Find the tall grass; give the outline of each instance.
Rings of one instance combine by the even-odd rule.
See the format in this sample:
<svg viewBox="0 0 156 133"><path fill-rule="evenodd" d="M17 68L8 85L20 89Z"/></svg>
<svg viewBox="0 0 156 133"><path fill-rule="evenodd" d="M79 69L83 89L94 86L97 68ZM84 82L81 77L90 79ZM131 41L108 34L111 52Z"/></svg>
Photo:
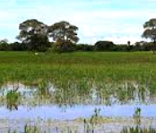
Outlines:
<svg viewBox="0 0 156 133"><path fill-rule="evenodd" d="M46 54L41 53L38 55L34 55L33 53L25 52L0 52L0 79L1 83L12 81L15 82L19 81L31 84L36 82L40 79L49 79L54 82L58 80L64 81L71 80L76 80L84 78L87 80L102 81L100 82L107 81L112 81L133 80L137 80L135 81L156 85L152 82L156 79L155 73L156 75L156 69L155 71L156 63L156 56L148 52L132 52L127 53L99 52L85 52L67 53L63 54L49 53L44 53Z"/></svg>
<svg viewBox="0 0 156 133"><path fill-rule="evenodd" d="M14 109L18 110L18 106L20 99L20 93L16 91L19 89L14 89L16 90L11 90L7 92L6 98L7 102L6 105L7 103L7 108L11 110Z"/></svg>

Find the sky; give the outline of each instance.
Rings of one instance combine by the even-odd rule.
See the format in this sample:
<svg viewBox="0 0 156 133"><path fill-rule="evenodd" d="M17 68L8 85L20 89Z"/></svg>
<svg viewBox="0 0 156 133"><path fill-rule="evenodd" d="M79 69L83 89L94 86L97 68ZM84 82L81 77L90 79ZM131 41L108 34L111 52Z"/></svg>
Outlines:
<svg viewBox="0 0 156 133"><path fill-rule="evenodd" d="M46 24L51 25L57 22L64 20L69 22L74 25L75 25L79 28L78 32L78 36L80 39L78 43L93 44L99 40L103 40L112 41L117 44L127 44L127 40L133 43L144 40L141 36L144 30L142 25L147 21L152 18L156 18L156 0L0 0L0 40L7 39L11 42L17 41L16 37L19 33L19 24L28 19L36 19Z"/></svg>

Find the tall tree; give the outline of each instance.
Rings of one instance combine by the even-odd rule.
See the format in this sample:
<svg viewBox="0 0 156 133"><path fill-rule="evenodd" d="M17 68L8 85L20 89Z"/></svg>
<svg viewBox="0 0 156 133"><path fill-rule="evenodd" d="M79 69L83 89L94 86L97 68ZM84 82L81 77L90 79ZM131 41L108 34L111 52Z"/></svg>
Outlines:
<svg viewBox="0 0 156 133"><path fill-rule="evenodd" d="M46 50L49 46L48 33L48 26L42 22L39 21L35 19L30 19L28 20L27 20L21 23L19 26L20 33L19 34L17 37L18 39L22 41L22 43L28 44L27 45L27 49L30 50L35 50L42 51Z"/></svg>
<svg viewBox="0 0 156 133"><path fill-rule="evenodd" d="M75 26L70 24L70 23L65 21L61 21L59 22L58 22L49 27L49 36L53 38L54 41L59 42L66 42L68 41L73 43L77 43L79 39L77 36L76 30L77 32L78 28L78 27Z"/></svg>
<svg viewBox="0 0 156 133"><path fill-rule="evenodd" d="M144 31L142 35L142 37L151 39L152 40L154 45L153 46L153 50L152 48L153 52L154 53L155 53L156 47L156 18L153 18L148 21L146 22L145 23L143 26L145 30Z"/></svg>
<svg viewBox="0 0 156 133"><path fill-rule="evenodd" d="M56 42L53 48L58 52L67 52L75 50L75 46L74 43L77 43L79 40L78 36L77 38L77 33L78 27L74 26L76 25L71 25L69 22L63 21L61 21L56 23L51 26L49 26L49 37L52 37L55 42Z"/></svg>

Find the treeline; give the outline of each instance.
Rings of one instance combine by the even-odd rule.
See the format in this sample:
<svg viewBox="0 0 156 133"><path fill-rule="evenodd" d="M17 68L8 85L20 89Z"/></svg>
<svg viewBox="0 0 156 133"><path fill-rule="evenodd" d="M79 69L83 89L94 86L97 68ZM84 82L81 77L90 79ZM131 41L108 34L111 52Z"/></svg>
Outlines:
<svg viewBox="0 0 156 133"><path fill-rule="evenodd" d="M109 41L99 41L94 44L95 45L81 44L76 44L79 40L78 33L77 35L78 27L66 21L62 21L54 23L55 24L48 25L36 19L28 19L19 24L19 33L16 38L20 41L20 43L18 42L10 43L10 45L6 39L0 41L0 50L3 51L35 51L44 52L48 50L52 50L59 53L63 52L80 51L147 51L152 50L154 54L156 50L156 19L151 19L144 24L144 29L145 29L142 35L142 37L152 39L150 40L154 42L147 43L149 42L138 42L133 45L131 45L130 41L126 42L128 43L124 45L114 44L113 42ZM53 39L53 42L49 41Z"/></svg>
<svg viewBox="0 0 156 133"><path fill-rule="evenodd" d="M123 45L117 44L112 43L114 42L108 41L99 41L94 44L95 45L83 44L73 44L72 47L67 45L63 44L64 47L62 47L61 52L67 51L65 52L76 51L151 51L149 50L153 49L154 45L152 42L146 42L140 41L142 42L136 42L136 43L132 45L128 44ZM0 41L0 51L30 51L28 44L24 43L15 42L13 43L9 43L6 41ZM47 50L53 50L53 48L55 44L54 42L49 42L49 49ZM46 50L41 50L44 51L48 51ZM32 44L31 46L33 46Z"/></svg>

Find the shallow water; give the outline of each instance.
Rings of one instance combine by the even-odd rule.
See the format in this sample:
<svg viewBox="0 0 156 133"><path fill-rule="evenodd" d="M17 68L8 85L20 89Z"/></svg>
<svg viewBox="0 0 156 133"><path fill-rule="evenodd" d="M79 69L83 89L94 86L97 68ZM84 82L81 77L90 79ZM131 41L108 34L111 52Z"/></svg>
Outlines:
<svg viewBox="0 0 156 133"><path fill-rule="evenodd" d="M10 120L15 119L29 119L31 120L39 118L44 119L64 120L72 120L80 118L90 118L93 114L95 109L100 109L100 114L98 115L105 117L133 117L134 112L138 106L139 107L141 108L141 116L144 117L156 117L156 112L155 107L156 109L156 104L146 105L132 105L126 104L124 105L115 105L111 106L97 105L76 105L71 107L65 106L60 107L56 105L47 105L32 107L20 106L19 105L18 110L13 110L11 111L9 110L5 107L0 107L0 119L6 119Z"/></svg>
<svg viewBox="0 0 156 133"><path fill-rule="evenodd" d="M15 125L14 126L13 121L20 121L16 125L16 129L20 128L21 131L26 123L25 120L34 121L39 119L43 121L48 120L53 120L65 122L66 121L73 121L76 119L89 119L95 114L95 109L99 109L100 111L98 115L102 117L117 118L128 118L126 119L132 118L136 108L141 108L141 117L148 118L156 118L156 112L155 108L156 108L155 95L153 94L151 95L149 90L146 85L141 85L134 83L112 84L108 84L102 85L104 84L89 86L85 86L71 85L70 88L62 88L62 85L60 88L50 83L46 83L48 84L43 83L37 86L26 86L19 83L14 84L7 84L1 87L0 94L0 122L3 120L8 120L7 129L14 129ZM12 90L16 90L20 95L18 102L12 103L9 107L8 104L10 104L6 98L9 91ZM56 127L60 127L60 125L56 125L52 130L54 131ZM120 127L121 130L125 122L123 122ZM113 126L111 124L106 127ZM40 126L39 127L43 126L43 122ZM119 127L119 126L113 127L115 128ZM69 127L66 125L67 129ZM0 127L2 127L1 123ZM76 125L79 126L79 124Z"/></svg>
<svg viewBox="0 0 156 133"><path fill-rule="evenodd" d="M120 118L124 119L122 123L118 122L105 123L97 128L96 133L102 133L105 129L105 132L112 132L116 133L122 130L123 126L134 126L133 121L128 120L133 118L134 113L137 107L141 109L141 117L149 119L152 119L156 117L156 105L155 94L151 95L146 85L140 85L135 83L127 84L129 83L119 84L107 84L100 86L94 84L92 87L86 86L76 88L75 85L70 88L58 88L54 85L50 83L46 84L42 84L39 86L26 86L19 83L14 84L7 84L1 87L0 94L0 132L6 133L10 128L13 132L15 128L19 132L23 132L24 125L28 123L32 125L36 125L40 128L48 130L55 133L61 133L66 130L68 132L69 126L72 130L74 126L81 132L83 133L83 122L78 123L74 120L85 119L90 119L95 113L95 109L99 109L100 111L98 115L103 118L109 118L116 119ZM8 109L8 102L6 98L9 91L12 90L17 90L20 95L18 102L11 104ZM49 123L44 121L48 121L51 120L55 120L49 127ZM153 124L153 119L151 123ZM2 121L7 121L6 123ZM146 122L143 123L146 125Z"/></svg>

